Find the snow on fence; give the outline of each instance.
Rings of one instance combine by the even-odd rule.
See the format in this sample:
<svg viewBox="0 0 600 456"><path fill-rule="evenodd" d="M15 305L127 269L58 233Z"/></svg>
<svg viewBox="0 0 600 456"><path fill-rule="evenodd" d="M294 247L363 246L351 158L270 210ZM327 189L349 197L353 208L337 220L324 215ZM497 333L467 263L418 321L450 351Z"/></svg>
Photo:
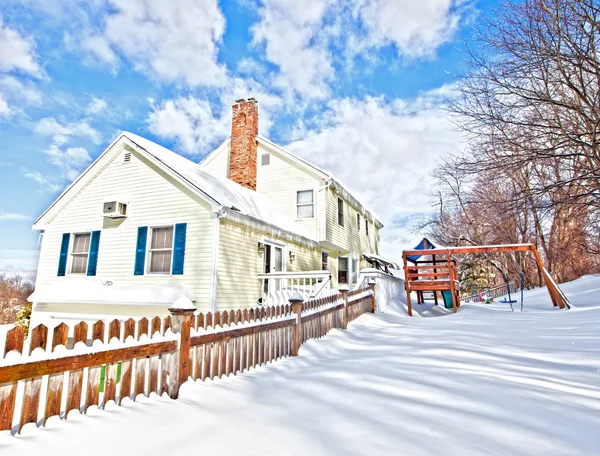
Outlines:
<svg viewBox="0 0 600 456"><path fill-rule="evenodd" d="M77 410L84 414L92 405L102 408L110 401L120 406L125 397L135 401L141 395L148 397L151 393L166 394L177 399L180 386L189 379L198 380L212 379L244 372L251 368L288 356L297 356L300 345L310 339L322 337L334 328L346 329L348 323L364 313L375 311L375 292L373 286L369 289L359 289L309 301L292 301L285 305L193 315L194 309L170 308L171 315L163 319L159 318L108 322L98 321L90 326L82 321L73 328L73 336L69 338L69 329L64 322L51 329L42 324L32 329L29 337L25 340L23 329L17 326L7 332L4 347L4 358L0 360L0 430L10 430L16 434L27 423L44 424L49 417L56 416L66 419L70 411Z"/></svg>

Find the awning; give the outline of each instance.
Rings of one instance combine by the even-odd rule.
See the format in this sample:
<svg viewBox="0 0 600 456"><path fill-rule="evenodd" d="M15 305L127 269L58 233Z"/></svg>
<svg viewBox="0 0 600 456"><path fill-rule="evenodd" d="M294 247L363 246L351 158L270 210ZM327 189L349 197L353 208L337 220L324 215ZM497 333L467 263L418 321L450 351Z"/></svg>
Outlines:
<svg viewBox="0 0 600 456"><path fill-rule="evenodd" d="M181 297L185 297L191 301L195 301L195 294L183 284L158 285L126 284L112 284L108 282L81 280L77 282L67 282L62 285L54 285L36 289L28 300L33 303L93 304L133 305L156 306L170 306Z"/></svg>
<svg viewBox="0 0 600 456"><path fill-rule="evenodd" d="M363 253L362 256L366 261L374 265L378 269L382 270L386 270L390 268L393 269L400 269L397 264L391 260L386 259L376 254L368 253Z"/></svg>

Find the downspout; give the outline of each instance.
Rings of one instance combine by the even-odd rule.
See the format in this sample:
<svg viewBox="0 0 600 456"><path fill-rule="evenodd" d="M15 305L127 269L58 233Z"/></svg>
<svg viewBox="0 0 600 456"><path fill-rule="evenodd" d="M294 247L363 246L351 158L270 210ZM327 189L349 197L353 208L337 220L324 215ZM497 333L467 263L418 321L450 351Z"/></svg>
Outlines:
<svg viewBox="0 0 600 456"><path fill-rule="evenodd" d="M217 294L218 273L220 238L220 220L224 215L224 211L220 209L217 211L212 213L213 221L213 234L212 257L211 285L209 311L213 313L216 312Z"/></svg>
<svg viewBox="0 0 600 456"><path fill-rule="evenodd" d="M327 194L325 194L324 203L323 213L323 217L317 217L317 237L318 241L325 240L327 239ZM316 196L316 200L318 201L319 195L322 191L329 188L331 184L331 178L327 178L327 179L323 185L317 188ZM316 207L316 211L320 209L320 207ZM321 215L317 211L317 216ZM322 236L319 234L322 230Z"/></svg>

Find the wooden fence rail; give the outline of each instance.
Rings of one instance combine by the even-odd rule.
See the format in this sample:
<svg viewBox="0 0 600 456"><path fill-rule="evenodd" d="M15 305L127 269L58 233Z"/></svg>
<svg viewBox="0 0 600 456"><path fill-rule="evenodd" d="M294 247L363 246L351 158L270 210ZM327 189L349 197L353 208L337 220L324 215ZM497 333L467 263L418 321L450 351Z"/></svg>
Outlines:
<svg viewBox="0 0 600 456"><path fill-rule="evenodd" d="M108 322L98 321L92 325L82 322L70 329L63 322L51 330L43 324L32 329L28 339L18 325L6 333L3 357L0 361L0 429L18 433L26 423L44 424L49 417L56 416L66 419L70 411L75 410L86 413L90 406L104 407L110 400L121 406L123 399L136 400L139 395L164 394L177 399L180 386L189 379L202 380L237 374L287 356L297 356L300 345L310 339L322 337L334 328L346 329L348 322L367 312L375 312L374 285L369 289L346 291L323 298L277 306L194 315L194 309L170 308L171 315L163 319L159 318Z"/></svg>

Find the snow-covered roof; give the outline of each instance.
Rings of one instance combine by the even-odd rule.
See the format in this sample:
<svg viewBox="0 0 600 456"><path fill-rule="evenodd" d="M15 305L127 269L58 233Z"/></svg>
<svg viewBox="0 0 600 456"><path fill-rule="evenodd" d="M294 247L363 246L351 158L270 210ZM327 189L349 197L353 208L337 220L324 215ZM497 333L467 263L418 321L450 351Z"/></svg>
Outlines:
<svg viewBox="0 0 600 456"><path fill-rule="evenodd" d="M151 155L193 186L196 190L219 206L229 209L230 213L237 213L251 218L255 221L262 222L308 239L314 240L307 231L281 212L275 205L258 193L242 186L226 178L215 175L203 169L196 163L172 151L149 140L129 132L122 132L124 136Z"/></svg>
<svg viewBox="0 0 600 456"><path fill-rule="evenodd" d="M190 301L195 301L195 294L184 285L176 284L169 285L125 284L104 285L101 280L91 281L75 281L67 286L61 287L54 286L42 287L35 290L28 300L35 303L87 304L149 305L154 306L170 306L180 298L185 298Z"/></svg>

